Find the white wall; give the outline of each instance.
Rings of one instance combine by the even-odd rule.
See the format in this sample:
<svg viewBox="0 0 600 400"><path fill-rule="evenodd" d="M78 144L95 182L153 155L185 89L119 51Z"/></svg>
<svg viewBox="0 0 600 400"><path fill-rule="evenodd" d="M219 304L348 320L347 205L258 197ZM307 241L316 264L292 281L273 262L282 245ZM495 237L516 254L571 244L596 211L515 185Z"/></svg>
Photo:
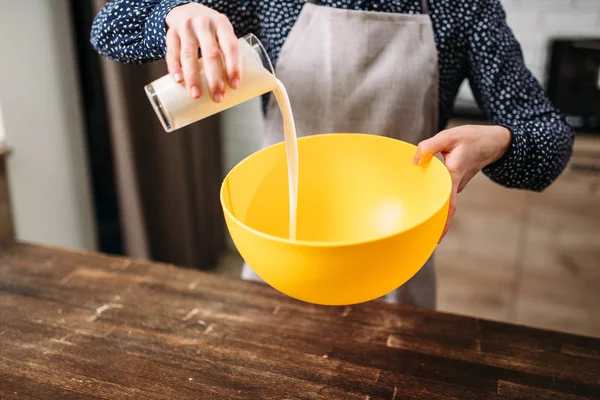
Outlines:
<svg viewBox="0 0 600 400"><path fill-rule="evenodd" d="M22 240L85 249L96 249L96 243L87 168L85 160L83 118L78 96L78 90L68 8L65 0L23 0L19 1L3 1L0 8L0 105L4 119L7 143L14 151L9 160L9 178L17 235Z"/></svg>
<svg viewBox="0 0 600 400"><path fill-rule="evenodd" d="M6 136L4 125L4 121L1 106L0 109L0 146L4 145L5 143L5 134Z"/></svg>
<svg viewBox="0 0 600 400"><path fill-rule="evenodd" d="M526 65L537 79L544 85L546 78L546 66L548 59L548 47L550 39L556 37L588 36L595 37L600 37L600 0L501 0L507 14L507 21L515 36L521 44ZM471 91L464 82L457 100L461 104L475 105Z"/></svg>

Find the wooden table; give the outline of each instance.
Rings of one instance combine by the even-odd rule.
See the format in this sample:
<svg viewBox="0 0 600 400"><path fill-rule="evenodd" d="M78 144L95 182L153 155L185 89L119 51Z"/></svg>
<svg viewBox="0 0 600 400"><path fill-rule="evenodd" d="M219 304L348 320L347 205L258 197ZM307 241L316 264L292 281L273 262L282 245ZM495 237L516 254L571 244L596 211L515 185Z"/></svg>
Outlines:
<svg viewBox="0 0 600 400"><path fill-rule="evenodd" d="M17 243L0 247L0 399L410 399L577 399L600 398L600 340L374 302L351 307L324 307L305 304L283 296L265 285L166 265Z"/></svg>

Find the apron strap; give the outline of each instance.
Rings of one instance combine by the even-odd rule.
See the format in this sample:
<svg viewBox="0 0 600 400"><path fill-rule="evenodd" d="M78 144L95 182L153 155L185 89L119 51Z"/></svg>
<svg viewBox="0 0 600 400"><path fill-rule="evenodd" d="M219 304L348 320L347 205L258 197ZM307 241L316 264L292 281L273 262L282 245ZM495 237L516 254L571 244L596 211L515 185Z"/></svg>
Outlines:
<svg viewBox="0 0 600 400"><path fill-rule="evenodd" d="M421 0L422 12L424 14L428 14L429 12L429 7L428 0ZM311 4L319 5L320 1L318 0L308 0L308 3L313 3Z"/></svg>

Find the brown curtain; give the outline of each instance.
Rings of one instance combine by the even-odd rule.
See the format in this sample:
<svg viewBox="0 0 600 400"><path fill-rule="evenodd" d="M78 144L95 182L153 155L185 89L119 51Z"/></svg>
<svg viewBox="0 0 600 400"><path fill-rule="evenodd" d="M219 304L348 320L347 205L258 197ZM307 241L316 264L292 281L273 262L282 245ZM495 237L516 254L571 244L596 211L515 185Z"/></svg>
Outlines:
<svg viewBox="0 0 600 400"><path fill-rule="evenodd" d="M222 175L221 150L218 116L211 117L171 133L166 133L157 119L143 90L144 85L167 73L164 61L140 65L121 65L103 58L101 62L105 94L108 111L110 131L113 147L117 187L125 252L129 256L206 269L214 265L225 246L224 226L219 198L219 192ZM96 13L105 5L106 0L93 0Z"/></svg>

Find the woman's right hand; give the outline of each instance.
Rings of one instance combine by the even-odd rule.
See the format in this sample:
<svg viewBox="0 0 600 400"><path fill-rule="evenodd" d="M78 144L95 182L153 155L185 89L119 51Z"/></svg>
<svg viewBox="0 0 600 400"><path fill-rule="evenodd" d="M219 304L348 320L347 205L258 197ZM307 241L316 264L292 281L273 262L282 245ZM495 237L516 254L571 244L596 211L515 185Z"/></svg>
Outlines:
<svg viewBox="0 0 600 400"><path fill-rule="evenodd" d="M235 34L232 25L226 16L198 3L189 3L174 8L167 14L165 21L167 26L166 41L166 61L169 72L177 83L184 82L187 89L193 98L198 98L203 95L198 62L198 50L200 47L204 66L204 71L211 98L216 102L222 102L224 95L226 82L231 88L236 89L240 86L242 73L242 65L238 39Z"/></svg>

